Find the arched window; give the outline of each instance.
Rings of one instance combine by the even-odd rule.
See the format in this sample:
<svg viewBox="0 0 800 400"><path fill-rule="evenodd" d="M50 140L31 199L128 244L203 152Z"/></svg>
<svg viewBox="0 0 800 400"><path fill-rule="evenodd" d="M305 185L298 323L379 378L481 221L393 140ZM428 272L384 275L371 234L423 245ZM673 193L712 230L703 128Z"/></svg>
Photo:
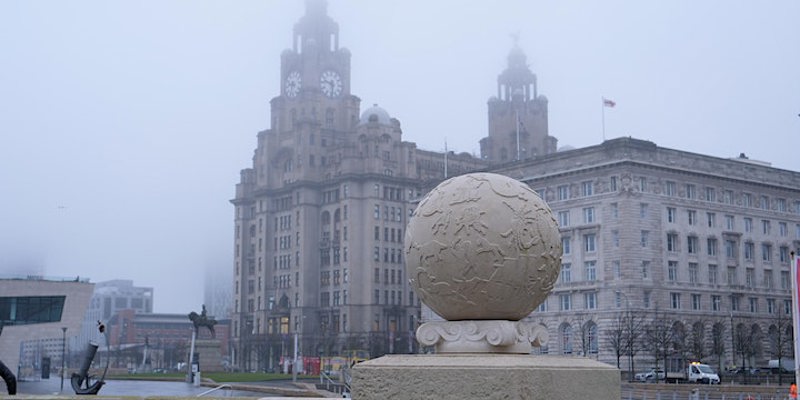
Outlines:
<svg viewBox="0 0 800 400"><path fill-rule="evenodd" d="M589 354L598 354L598 336L597 325L593 322L589 322L590 326L588 328L588 342L589 346L588 350Z"/></svg>
<svg viewBox="0 0 800 400"><path fill-rule="evenodd" d="M560 328L560 345L562 354L572 354L572 327L567 323L563 323Z"/></svg>

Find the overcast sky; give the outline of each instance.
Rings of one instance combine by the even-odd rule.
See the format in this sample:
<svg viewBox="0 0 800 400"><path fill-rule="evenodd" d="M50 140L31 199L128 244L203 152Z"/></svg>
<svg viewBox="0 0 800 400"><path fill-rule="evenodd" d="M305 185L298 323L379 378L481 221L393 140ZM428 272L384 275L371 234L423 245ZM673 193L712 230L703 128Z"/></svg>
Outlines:
<svg viewBox="0 0 800 400"><path fill-rule="evenodd" d="M292 27L305 11L301 0L220 1L8 1L0 1L0 273L31 271L51 276L82 276L92 280L133 279L136 285L155 287L155 312L184 312L201 309L204 271L211 267L232 277L233 197L240 169L250 167L257 131L269 128L269 100L280 93L279 53L292 45ZM328 13L340 26L340 44L352 52L352 93L362 98L362 110L376 102L402 123L404 139L428 150L444 150L445 137L450 150L479 153L478 141L487 134L486 100L496 94L496 76L505 68L514 32L538 80L538 91L549 99L550 134L559 139L559 146L585 147L602 142L602 95L618 104L605 112L606 138L632 136L665 147L729 158L741 152L779 168L800 171L800 3L796 1L474 1L389 1L329 0Z"/></svg>

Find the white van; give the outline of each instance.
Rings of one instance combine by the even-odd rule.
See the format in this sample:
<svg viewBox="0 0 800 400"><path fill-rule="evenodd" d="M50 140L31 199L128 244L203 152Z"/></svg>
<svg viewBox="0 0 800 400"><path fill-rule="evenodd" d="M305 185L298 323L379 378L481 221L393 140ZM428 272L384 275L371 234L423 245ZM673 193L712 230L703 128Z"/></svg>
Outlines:
<svg viewBox="0 0 800 400"><path fill-rule="evenodd" d="M687 372L687 377L689 382L696 383L698 382L708 384L720 384L720 380L719 375L708 365L695 362L689 364Z"/></svg>

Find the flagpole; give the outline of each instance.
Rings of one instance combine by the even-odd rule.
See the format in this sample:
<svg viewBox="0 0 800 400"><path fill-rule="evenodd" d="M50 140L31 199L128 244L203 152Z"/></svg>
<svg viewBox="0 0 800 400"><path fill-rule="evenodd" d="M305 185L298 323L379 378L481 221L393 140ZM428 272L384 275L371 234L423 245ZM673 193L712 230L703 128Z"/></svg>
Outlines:
<svg viewBox="0 0 800 400"><path fill-rule="evenodd" d="M601 97L601 101L602 121L602 140L604 143L605 139L605 119L604 117L606 105L605 104L605 99Z"/></svg>
<svg viewBox="0 0 800 400"><path fill-rule="evenodd" d="M800 286L800 277L798 274L800 267L800 255L791 252L792 266L791 264L792 284L792 314L794 350L795 382L800 383L800 345L798 333L800 333L800 306L798 302Z"/></svg>
<svg viewBox="0 0 800 400"><path fill-rule="evenodd" d="M521 160L520 159L520 121L519 114L518 110L515 109L516 125L516 137L517 157L517 161Z"/></svg>
<svg viewBox="0 0 800 400"><path fill-rule="evenodd" d="M444 178L446 179L448 176L448 155L447 142L445 137L445 143L444 166Z"/></svg>

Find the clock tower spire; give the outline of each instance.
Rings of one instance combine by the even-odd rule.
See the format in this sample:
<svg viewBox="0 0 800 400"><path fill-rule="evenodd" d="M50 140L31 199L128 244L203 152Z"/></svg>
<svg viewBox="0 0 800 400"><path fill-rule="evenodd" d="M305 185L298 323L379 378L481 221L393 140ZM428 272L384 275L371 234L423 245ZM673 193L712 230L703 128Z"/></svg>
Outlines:
<svg viewBox="0 0 800 400"><path fill-rule="evenodd" d="M482 158L494 162L506 162L525 159L556 152L557 139L548 135L547 99L538 93L537 78L528 65L526 56L518 44L518 35L512 35L514 44L507 58L507 67L497 78L497 96L489 99L488 108L489 135L480 141Z"/></svg>

